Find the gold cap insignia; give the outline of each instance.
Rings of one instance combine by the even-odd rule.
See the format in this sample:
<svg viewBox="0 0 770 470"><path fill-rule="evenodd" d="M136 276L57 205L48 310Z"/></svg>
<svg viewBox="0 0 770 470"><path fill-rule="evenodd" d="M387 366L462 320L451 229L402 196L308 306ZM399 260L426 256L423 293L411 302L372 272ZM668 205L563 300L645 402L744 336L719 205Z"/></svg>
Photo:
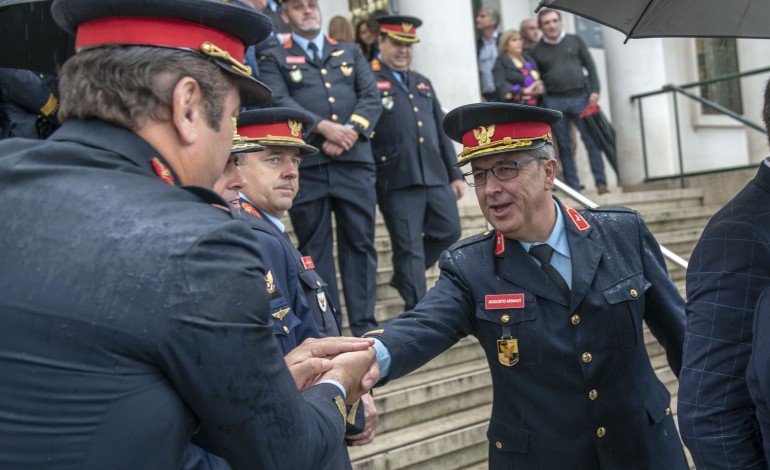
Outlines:
<svg viewBox="0 0 770 470"><path fill-rule="evenodd" d="M412 29L413 28L413 24L409 23L402 23L402 25L401 25L405 33L409 33Z"/></svg>
<svg viewBox="0 0 770 470"><path fill-rule="evenodd" d="M291 135L295 137L299 137L302 131L303 126L301 121L298 121L290 119L288 121L288 125L291 131Z"/></svg>
<svg viewBox="0 0 770 470"><path fill-rule="evenodd" d="M486 145L490 143L490 138L494 135L495 129L495 125L494 124L486 128L483 125L478 128L473 130L474 136L477 140L479 145Z"/></svg>

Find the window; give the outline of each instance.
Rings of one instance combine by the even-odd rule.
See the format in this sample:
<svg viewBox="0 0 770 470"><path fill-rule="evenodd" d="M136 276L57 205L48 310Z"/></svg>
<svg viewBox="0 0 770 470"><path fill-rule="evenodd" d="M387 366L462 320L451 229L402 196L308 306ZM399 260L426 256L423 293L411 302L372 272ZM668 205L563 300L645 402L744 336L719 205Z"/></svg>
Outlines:
<svg viewBox="0 0 770 470"><path fill-rule="evenodd" d="M698 68L699 80L706 80L739 72L736 42L734 38L700 38L696 40L697 46ZM740 81L736 79L723 81L701 85L700 92L702 97L719 104L739 114L743 114ZM709 106L701 105L701 113L706 114L719 114L719 112Z"/></svg>

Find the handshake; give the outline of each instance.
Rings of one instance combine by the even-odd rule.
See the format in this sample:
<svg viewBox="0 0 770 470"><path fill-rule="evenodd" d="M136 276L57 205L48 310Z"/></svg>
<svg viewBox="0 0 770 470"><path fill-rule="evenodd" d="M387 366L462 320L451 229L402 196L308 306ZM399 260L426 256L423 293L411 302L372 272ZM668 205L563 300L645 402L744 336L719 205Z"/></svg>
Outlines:
<svg viewBox="0 0 770 470"><path fill-rule="evenodd" d="M346 392L346 403L352 405L371 389L379 380L379 367L375 360L374 340L367 338L341 337L327 337L322 339L309 338L285 356L285 362L293 377L299 391L303 391L322 380L333 380L341 384Z"/></svg>

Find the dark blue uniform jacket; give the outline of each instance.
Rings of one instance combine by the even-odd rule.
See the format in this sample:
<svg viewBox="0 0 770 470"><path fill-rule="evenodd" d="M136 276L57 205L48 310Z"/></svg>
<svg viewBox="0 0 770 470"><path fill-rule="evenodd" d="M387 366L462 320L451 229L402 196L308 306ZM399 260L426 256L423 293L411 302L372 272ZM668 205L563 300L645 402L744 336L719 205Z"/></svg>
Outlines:
<svg viewBox="0 0 770 470"><path fill-rule="evenodd" d="M684 324L683 301L667 273L660 249L638 214L622 207L580 211L563 209L573 269L571 298L567 300L520 244L492 231L460 241L442 255L438 281L415 308L386 325L379 338L390 350L393 359L388 379L398 378L421 366L468 334L476 336L485 351L493 379L493 409L488 431L490 469L687 469L687 465L670 410L670 396L650 364L643 336L644 320L664 348L674 373L680 372ZM499 350L498 341L505 337L518 341L517 364L502 365L511 358Z"/></svg>
<svg viewBox="0 0 770 470"><path fill-rule="evenodd" d="M444 115L430 80L416 72L410 70L407 88L394 77L392 69L376 60L371 63L383 109L372 139L372 151L377 167L377 192L382 195L390 190L413 186L444 186L453 180L462 178L461 172L453 167L457 159L451 140L444 134L441 127Z"/></svg>
<svg viewBox="0 0 770 470"><path fill-rule="evenodd" d="M98 121L70 121L47 140L8 139L0 144L0 243L0 285L4 286L0 301L0 468L56 468L167 469L179 467L182 453L196 429L201 429L197 441L206 449L227 459L234 469L273 468L313 468L328 460L344 434L344 420L334 400L341 392L332 384L321 384L299 394L274 338L266 290L254 288L266 281L260 253L247 224L211 204L227 205L218 195L206 189L168 185L153 172L153 164L162 169L163 162L156 150L131 131ZM162 173L169 183L174 174L168 169Z"/></svg>
<svg viewBox="0 0 770 470"><path fill-rule="evenodd" d="M305 139L308 144L321 148L324 138L311 132L321 119L326 119L351 126L359 132L359 139L352 149L334 159L345 162L371 163L372 159L369 138L380 114L381 106L369 64L355 44L335 41L326 37L320 64L314 64L300 46L289 40L282 46L271 48L263 52L260 58L260 79L273 90L273 105L303 110L312 113L313 122L305 128ZM317 154L303 157L301 167L327 163L330 159L322 151Z"/></svg>

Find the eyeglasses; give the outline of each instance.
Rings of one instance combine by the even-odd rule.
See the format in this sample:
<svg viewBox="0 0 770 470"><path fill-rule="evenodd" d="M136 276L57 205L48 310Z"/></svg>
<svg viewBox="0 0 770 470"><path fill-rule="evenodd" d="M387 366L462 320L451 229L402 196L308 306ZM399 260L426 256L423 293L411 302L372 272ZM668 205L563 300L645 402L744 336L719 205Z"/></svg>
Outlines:
<svg viewBox="0 0 770 470"><path fill-rule="evenodd" d="M545 158L539 157L512 162L504 162L483 170L475 170L463 174L466 182L470 187L479 187L485 185L487 181L487 175L490 171L498 180L503 181L512 179L517 177L519 173L519 166L523 164L539 160L545 160Z"/></svg>

